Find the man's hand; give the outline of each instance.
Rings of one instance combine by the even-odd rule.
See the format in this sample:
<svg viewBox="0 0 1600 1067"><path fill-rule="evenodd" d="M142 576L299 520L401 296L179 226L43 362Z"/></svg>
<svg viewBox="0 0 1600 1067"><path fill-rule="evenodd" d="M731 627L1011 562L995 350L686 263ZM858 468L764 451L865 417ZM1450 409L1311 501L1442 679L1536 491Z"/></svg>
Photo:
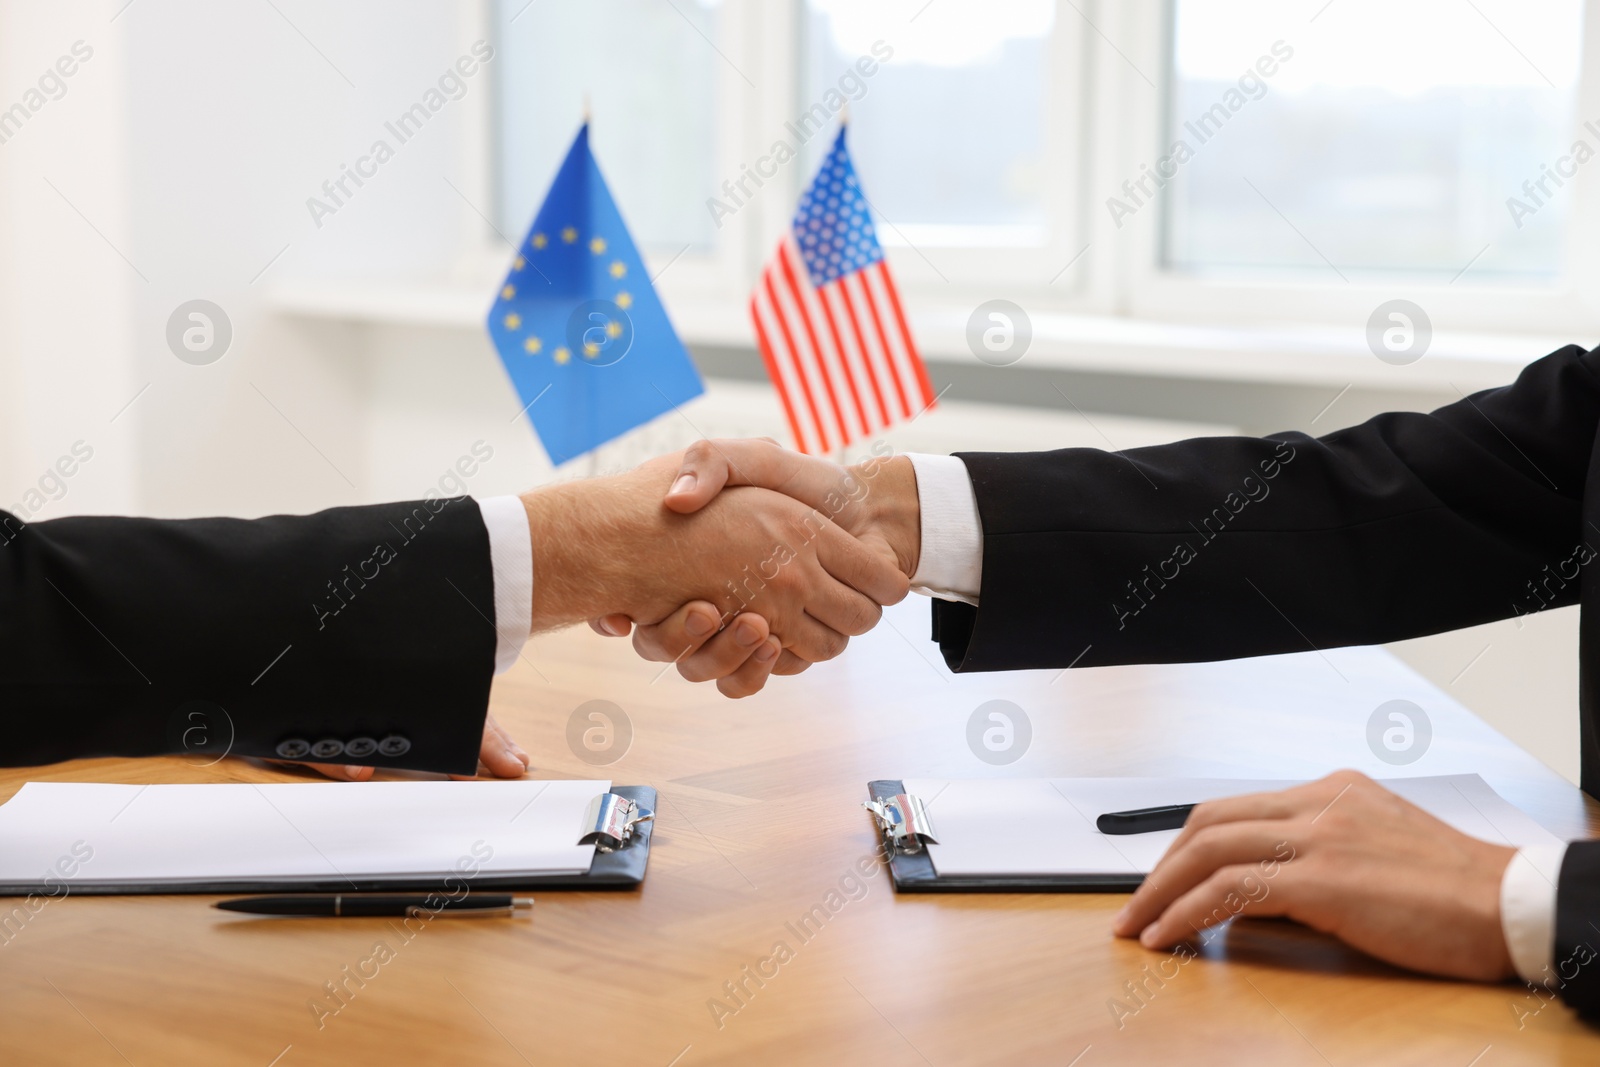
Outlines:
<svg viewBox="0 0 1600 1067"><path fill-rule="evenodd" d="M686 449L678 472L665 499L666 507L685 515L704 507L727 486L756 486L782 493L823 512L839 525L868 544L891 556L908 579L916 570L920 546L920 516L914 471L907 457L873 458L849 467L786 449L769 438L702 440Z"/></svg>
<svg viewBox="0 0 1600 1067"><path fill-rule="evenodd" d="M482 744L479 757L481 768L493 777L513 779L522 777L531 762L530 757L497 723L493 716L486 717ZM366 781L372 778L375 767L360 765L310 763L305 765L331 778L343 781ZM453 779L464 780L471 776L451 775Z"/></svg>
<svg viewBox="0 0 1600 1067"><path fill-rule="evenodd" d="M1500 881L1516 850L1463 835L1357 771L1340 771L1316 782L1282 791L1220 800L1198 806L1165 856L1113 922L1116 935L1137 938L1147 948L1164 949L1199 936L1233 915L1286 917L1333 935L1370 955L1412 970L1473 980L1502 980L1514 973L1500 923Z"/></svg>
<svg viewBox="0 0 1600 1067"><path fill-rule="evenodd" d="M682 515L699 511L728 486L756 486L786 494L818 511L894 563L907 580L916 570L920 546L920 513L914 472L906 458L872 459L848 468L826 460L789 451L770 439L700 441L686 449L664 504ZM641 625L634 633L634 649L647 660L677 661L680 673L689 680L718 680L718 688L728 696L745 696L762 688L769 673L792 674L805 670L811 660L786 647L774 664L762 658L768 646L753 644L755 627L768 621L754 617L755 608L738 617L750 630L742 640L737 627L720 633L706 627L706 606L690 604L656 625ZM626 636L634 619L614 614L590 623L599 633Z"/></svg>
<svg viewBox="0 0 1600 1067"><path fill-rule="evenodd" d="M785 649L805 660L829 659L843 651L849 637L869 630L881 615L880 605L899 602L909 583L890 554L863 543L841 526L830 509L810 507L790 497L755 487L730 488L691 514L678 514L661 503L683 466L680 457L668 455L621 476L549 487L524 496L533 540L535 580L533 610L535 632L591 617L605 633L604 616L621 616L650 625L666 620L692 638L690 624L706 632L693 643L698 647L726 621L741 619L726 631L739 665L772 649L766 623ZM751 631L741 613L761 617ZM750 672L764 680L765 667Z"/></svg>
<svg viewBox="0 0 1600 1067"><path fill-rule="evenodd" d="M656 661L675 661L682 676L691 682L716 681L719 691L733 699L758 693L774 669L787 660L800 665L797 669L788 669L783 673L795 673L810 665L783 648L778 636L771 635L765 617L749 612L740 613L719 630L722 620L716 605L697 600L686 605L658 624L642 626L635 632L634 646L643 658ZM631 620L627 615L614 615L589 621L592 629L605 636L629 636Z"/></svg>

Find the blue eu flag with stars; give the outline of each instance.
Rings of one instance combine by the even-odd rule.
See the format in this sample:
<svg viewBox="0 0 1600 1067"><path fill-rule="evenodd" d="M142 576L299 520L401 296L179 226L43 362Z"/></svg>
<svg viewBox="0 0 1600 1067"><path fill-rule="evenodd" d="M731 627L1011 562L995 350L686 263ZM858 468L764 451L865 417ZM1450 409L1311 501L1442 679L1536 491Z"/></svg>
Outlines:
<svg viewBox="0 0 1600 1067"><path fill-rule="evenodd" d="M705 391L700 376L670 322L590 150L586 123L572 144L497 295L488 319L488 331L537 433L554 464L559 465L629 431Z"/></svg>

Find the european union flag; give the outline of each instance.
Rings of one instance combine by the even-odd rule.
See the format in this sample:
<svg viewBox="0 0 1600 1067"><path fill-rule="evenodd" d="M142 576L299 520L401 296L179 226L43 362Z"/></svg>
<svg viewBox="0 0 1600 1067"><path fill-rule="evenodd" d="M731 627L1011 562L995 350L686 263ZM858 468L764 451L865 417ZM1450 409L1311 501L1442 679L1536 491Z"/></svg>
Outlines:
<svg viewBox="0 0 1600 1067"><path fill-rule="evenodd" d="M572 144L500 290L488 318L489 334L553 463L560 465L704 393L702 381L670 322L590 150L586 123Z"/></svg>

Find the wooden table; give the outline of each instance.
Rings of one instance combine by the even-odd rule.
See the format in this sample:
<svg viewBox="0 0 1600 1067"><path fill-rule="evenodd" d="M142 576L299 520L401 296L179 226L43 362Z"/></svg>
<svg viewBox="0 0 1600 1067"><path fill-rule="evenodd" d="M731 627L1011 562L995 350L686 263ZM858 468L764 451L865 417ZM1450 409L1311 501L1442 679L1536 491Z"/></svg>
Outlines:
<svg viewBox="0 0 1600 1067"><path fill-rule="evenodd" d="M881 868L852 893L846 876L875 844L861 801L871 777L932 776L1162 775L1311 777L1347 765L1376 774L1476 772L1559 835L1582 836L1597 822L1575 789L1381 650L1347 650L1224 664L950 676L927 639L927 605L914 597L842 658L737 703L634 659L625 644L580 630L537 640L495 690L493 710L535 756L538 777L604 777L658 788L661 798L648 879L637 893L541 893L533 920L438 920L405 940L387 920L267 920L226 917L195 897L68 898L48 904L0 946L0 1063L21 1065L596 1064L1067 1064L1460 1065L1600 1062L1600 1036L1557 1004L1517 1023L1524 989L1433 980L1386 967L1286 922L1238 922L1117 1024L1108 1003L1162 955L1108 935L1118 895L895 895ZM141 782L286 780L287 772L234 760L201 769L179 760L97 760L0 774L0 798L30 779ZM1379 703L1402 697L1424 707L1434 727L1431 749L1409 768L1389 768L1367 751L1366 722ZM573 708L591 698L615 701L632 720L632 748L610 768L591 768L568 751L564 727ZM1011 699L1032 721L1031 749L1010 767L991 767L967 750L966 721L982 701ZM324 988L371 958L382 940L390 958L334 1012ZM804 943L789 926L844 883L843 905ZM782 940L792 954L762 986L743 977ZM743 981L749 994L732 1001L723 983Z"/></svg>

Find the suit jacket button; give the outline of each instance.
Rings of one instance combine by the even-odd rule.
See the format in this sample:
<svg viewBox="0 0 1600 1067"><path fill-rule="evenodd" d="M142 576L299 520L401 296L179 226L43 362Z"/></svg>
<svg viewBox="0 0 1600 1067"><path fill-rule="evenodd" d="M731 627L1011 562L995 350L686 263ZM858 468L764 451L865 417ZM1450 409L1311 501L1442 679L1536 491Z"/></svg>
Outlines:
<svg viewBox="0 0 1600 1067"><path fill-rule="evenodd" d="M316 742L311 747L311 755L319 759L331 759L342 755L345 751L344 743L336 739L326 738Z"/></svg>
<svg viewBox="0 0 1600 1067"><path fill-rule="evenodd" d="M282 758L292 760L297 760L306 756L311 750L311 744L303 739L293 738L281 742L276 748L277 755Z"/></svg>
<svg viewBox="0 0 1600 1067"><path fill-rule="evenodd" d="M404 736L393 734L384 738L378 745L378 750L383 756L396 757L403 755L411 749L411 742Z"/></svg>
<svg viewBox="0 0 1600 1067"><path fill-rule="evenodd" d="M369 737L358 737L351 740L345 744L344 750L346 755L355 758L362 758L370 756L378 749L378 742Z"/></svg>

